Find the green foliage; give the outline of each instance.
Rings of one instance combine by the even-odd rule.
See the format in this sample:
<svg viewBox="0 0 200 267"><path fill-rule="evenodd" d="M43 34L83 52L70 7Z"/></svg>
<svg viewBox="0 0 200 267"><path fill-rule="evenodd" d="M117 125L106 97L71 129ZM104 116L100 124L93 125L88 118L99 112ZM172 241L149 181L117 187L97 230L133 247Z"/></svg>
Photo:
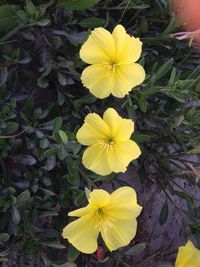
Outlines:
<svg viewBox="0 0 200 267"><path fill-rule="evenodd" d="M93 6L102 0L59 0L58 2L58 6L63 8L75 10L83 10L89 8Z"/></svg>
<svg viewBox="0 0 200 267"><path fill-rule="evenodd" d="M155 184L163 194L162 204L154 219L163 229L170 220L171 213L180 215L185 219L181 230L186 236L193 235L200 246L199 211L199 201L193 193L185 188L185 184L199 190L199 162L185 157L199 153L200 136L199 138L200 124L199 97L200 93L200 69L195 49L188 48L186 42L173 39L169 35L178 28L176 19L170 16L168 1L133 0L115 1L106 0L98 1L61 0L57 1L13 1L0 1L0 51L2 56L0 66L0 208L1 215L0 226L0 262L6 262L11 266L73 266L70 262L76 262L78 266L117 266L134 264L134 266L150 266L149 260L158 256L146 255L145 252L151 242L140 230L134 244L119 251L111 253L105 248L105 259L100 264L95 256L81 255L61 237L63 227L68 223L67 213L86 204L89 190L106 186L125 185L126 181L113 174L106 177L99 176L84 169L80 161L84 149L77 141L75 136L86 114L93 111L102 114L107 107L114 107L122 116L132 118L136 123L133 139L140 145L143 154L131 167L137 170L142 187L147 190L150 182ZM139 63L145 67L146 77L144 83L136 88L124 99L109 98L102 101L98 100L83 87L80 81L80 75L85 65L79 58L80 47L92 29L101 26L112 30L120 21L129 33L140 37L143 42L143 53ZM176 198L184 205L177 206L175 202ZM140 197L144 202L146 198L146 193ZM138 225L143 227L144 221L140 221ZM143 212L148 213L144 205ZM152 257L146 260L146 256Z"/></svg>

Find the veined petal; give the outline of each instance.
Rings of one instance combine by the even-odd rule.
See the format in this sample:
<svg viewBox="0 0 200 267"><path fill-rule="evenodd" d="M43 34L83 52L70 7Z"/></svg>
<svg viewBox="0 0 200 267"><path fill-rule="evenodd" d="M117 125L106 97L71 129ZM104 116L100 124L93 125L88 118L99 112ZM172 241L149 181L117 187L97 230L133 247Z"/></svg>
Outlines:
<svg viewBox="0 0 200 267"><path fill-rule="evenodd" d="M113 38L115 43L116 54L119 59L121 55L124 51L130 38L131 38L126 32L125 28L121 25L117 25L114 29L112 33Z"/></svg>
<svg viewBox="0 0 200 267"><path fill-rule="evenodd" d="M89 254L95 252L97 248L97 240L99 232L99 228L97 227L98 221L96 217L92 215L85 215L87 216L83 216L67 225L63 230L62 234L63 238L68 239L69 243L70 243L81 252Z"/></svg>
<svg viewBox="0 0 200 267"><path fill-rule="evenodd" d="M114 224L106 224L102 225L101 232L102 237L107 246L110 251L112 251L124 246L128 245L130 242L135 236L137 228L137 223L136 219L131 220L127 220L119 219L115 222L112 223Z"/></svg>
<svg viewBox="0 0 200 267"><path fill-rule="evenodd" d="M106 123L110 129L111 135L112 137L116 137L115 136L118 131L119 127L120 127L122 118L118 115L118 113L112 108L108 108L104 113L103 115L103 119Z"/></svg>
<svg viewBox="0 0 200 267"><path fill-rule="evenodd" d="M134 122L130 119L125 119L119 116L117 112L113 108L109 108L104 112L103 117L103 119L106 123L110 129L111 133L111 135L115 140L120 141L124 141L128 140L131 136L134 130Z"/></svg>
<svg viewBox="0 0 200 267"><path fill-rule="evenodd" d="M121 119L121 123L115 136L116 140L122 142L128 140L131 136L134 130L134 122L130 119L123 119L125 118Z"/></svg>
<svg viewBox="0 0 200 267"><path fill-rule="evenodd" d="M104 190L100 189L96 190L96 189L92 191L89 195L89 203L98 207L103 207L107 205L110 200L110 194Z"/></svg>
<svg viewBox="0 0 200 267"><path fill-rule="evenodd" d="M176 260L175 267L199 267L200 265L200 250L194 247L193 243L190 241L189 240L185 246L181 246L178 251L177 259Z"/></svg>
<svg viewBox="0 0 200 267"><path fill-rule="evenodd" d="M142 66L136 63L132 63L134 64L126 64L118 65L116 68L114 80L115 82L112 89L112 94L117 97L122 98L134 87L140 84L144 81L145 77L145 72Z"/></svg>
<svg viewBox="0 0 200 267"><path fill-rule="evenodd" d="M112 193L110 197L110 201L106 208L106 212L108 213L108 216L113 218L117 220L118 218L126 220L128 220L136 218L141 212L142 208L141 206L137 204L137 198L136 193L134 189L130 187L125 186L116 190Z"/></svg>
<svg viewBox="0 0 200 267"><path fill-rule="evenodd" d="M96 143L86 149L83 155L82 161L84 166L88 169L93 171L94 172L103 176L110 174L112 172L107 162L107 152L106 148L104 148L102 144Z"/></svg>
<svg viewBox="0 0 200 267"><path fill-rule="evenodd" d="M129 163L133 160L139 157L141 153L140 149L137 144L134 141L130 140L126 140L128 141L120 142L116 143L112 145L112 149L109 150L108 161L108 165L110 169L114 172L118 173L119 172L125 172Z"/></svg>
<svg viewBox="0 0 200 267"><path fill-rule="evenodd" d="M136 62L139 58L141 54L142 50L142 43L139 38L132 37L126 33L126 31L122 25L117 25L113 31L113 33L112 33L115 44L116 49L117 61L120 63L126 63L124 64L132 63Z"/></svg>
<svg viewBox="0 0 200 267"><path fill-rule="evenodd" d="M90 145L94 144L97 140L105 139L110 133L110 131L107 125L102 119L100 116L95 113L91 113L86 116L85 121L83 125L78 131L76 135L77 141L84 145Z"/></svg>
<svg viewBox="0 0 200 267"><path fill-rule="evenodd" d="M107 70L105 65L101 64L96 64L86 67L82 73L81 78L83 85L87 88L88 88L91 93L98 98L102 99L107 97L110 95L111 91L111 85L112 79L110 79L109 71Z"/></svg>
<svg viewBox="0 0 200 267"><path fill-rule="evenodd" d="M113 57L115 53L115 47L113 38L110 32L109 32L103 28L100 27L93 30L90 35L86 42L82 45L80 52L80 58L85 62L89 64L96 64L101 63L110 62Z"/></svg>

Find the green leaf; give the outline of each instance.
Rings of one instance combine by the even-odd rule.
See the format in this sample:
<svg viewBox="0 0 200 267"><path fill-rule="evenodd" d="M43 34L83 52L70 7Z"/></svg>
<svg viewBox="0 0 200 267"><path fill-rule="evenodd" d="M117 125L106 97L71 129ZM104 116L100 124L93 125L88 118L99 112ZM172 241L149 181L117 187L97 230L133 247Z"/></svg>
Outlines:
<svg viewBox="0 0 200 267"><path fill-rule="evenodd" d="M85 187L85 194L87 199L89 200L89 196L91 192L91 190L89 188Z"/></svg>
<svg viewBox="0 0 200 267"><path fill-rule="evenodd" d="M32 17L34 17L36 15L37 11L36 7L31 0L26 0L26 10L28 14Z"/></svg>
<svg viewBox="0 0 200 267"><path fill-rule="evenodd" d="M9 234L5 233L1 233L0 236L0 242L7 242L9 239Z"/></svg>
<svg viewBox="0 0 200 267"><path fill-rule="evenodd" d="M165 202L162 208L160 213L159 220L160 225L162 225L166 223L168 216L169 211L168 204L169 203Z"/></svg>
<svg viewBox="0 0 200 267"><path fill-rule="evenodd" d="M55 118L53 122L53 130L54 132L58 132L62 125L62 118L59 116Z"/></svg>
<svg viewBox="0 0 200 267"><path fill-rule="evenodd" d="M59 135L63 143L66 144L68 141L68 137L64 131L63 130L59 130Z"/></svg>
<svg viewBox="0 0 200 267"><path fill-rule="evenodd" d="M86 18L80 21L80 25L84 27L85 28L91 29L102 26L105 22L105 20L103 19L98 18L94 17L88 17L90 18Z"/></svg>
<svg viewBox="0 0 200 267"><path fill-rule="evenodd" d="M150 135L144 134L137 134L139 135L134 135L133 139L134 139L135 142L142 143L147 141L152 137Z"/></svg>
<svg viewBox="0 0 200 267"><path fill-rule="evenodd" d="M138 99L138 101L139 107L142 112L146 112L148 107L148 103L147 99L145 95L141 95Z"/></svg>
<svg viewBox="0 0 200 267"><path fill-rule="evenodd" d="M171 73L170 79L169 80L168 85L171 86L175 83L176 79L176 75L177 73L176 68L173 68L172 72Z"/></svg>
<svg viewBox="0 0 200 267"><path fill-rule="evenodd" d="M65 8L73 10L82 10L87 9L95 5L102 0L59 0L58 2L58 6L62 8Z"/></svg>
<svg viewBox="0 0 200 267"><path fill-rule="evenodd" d="M75 248L71 245L70 245L68 249L68 259L69 263L71 263L75 262L75 261L78 257L80 254L80 252Z"/></svg>
<svg viewBox="0 0 200 267"><path fill-rule="evenodd" d="M163 77L171 68L173 64L174 60L173 59L169 59L171 60L168 60L165 64L161 66L157 72L155 74L156 80L157 80Z"/></svg>
<svg viewBox="0 0 200 267"><path fill-rule="evenodd" d="M46 164L46 169L49 171L53 169L54 168L56 164L56 160L55 156L51 156L47 158L46 162L45 166Z"/></svg>
<svg viewBox="0 0 200 267"><path fill-rule="evenodd" d="M48 19L43 19L38 21L35 23L35 24L42 27L47 26L49 23L50 25L50 20Z"/></svg>
<svg viewBox="0 0 200 267"><path fill-rule="evenodd" d="M68 153L66 149L64 144L61 144L58 150L58 157L60 160L64 160L65 158L68 154Z"/></svg>
<svg viewBox="0 0 200 267"><path fill-rule="evenodd" d="M187 152L189 154L200 154L200 146L196 146L198 147L192 149Z"/></svg>
<svg viewBox="0 0 200 267"><path fill-rule="evenodd" d="M128 249L124 254L124 255L131 256L135 256L141 253L145 250L147 244L145 243L141 243L137 244L134 246Z"/></svg>
<svg viewBox="0 0 200 267"><path fill-rule="evenodd" d="M21 217L19 212L17 208L15 207L13 207L11 213L11 218L13 223L15 224L19 224Z"/></svg>
<svg viewBox="0 0 200 267"><path fill-rule="evenodd" d="M8 74L7 69L6 67L2 67L1 69L0 67L0 86L4 85L6 83Z"/></svg>
<svg viewBox="0 0 200 267"><path fill-rule="evenodd" d="M67 248L63 245L59 243L53 242L41 242L42 245L45 246L57 249L65 249Z"/></svg>
<svg viewBox="0 0 200 267"><path fill-rule="evenodd" d="M16 12L17 10L17 6L7 5L1 5L0 8L0 31L5 31L9 30L17 25L18 19Z"/></svg>
<svg viewBox="0 0 200 267"><path fill-rule="evenodd" d="M25 191L18 195L17 200L17 204L23 204L27 202L30 198L30 194L29 190L25 190Z"/></svg>
<svg viewBox="0 0 200 267"><path fill-rule="evenodd" d="M78 172L76 172L72 174L69 173L67 176L67 180L70 181L68 182L74 185L79 184L80 178L80 176Z"/></svg>
<svg viewBox="0 0 200 267"><path fill-rule="evenodd" d="M7 249L5 250L0 252L0 257L4 257L8 255L9 253L9 249Z"/></svg>
<svg viewBox="0 0 200 267"><path fill-rule="evenodd" d="M54 211L46 211L42 212L39 216L40 217L49 217L58 216L59 215L58 212Z"/></svg>

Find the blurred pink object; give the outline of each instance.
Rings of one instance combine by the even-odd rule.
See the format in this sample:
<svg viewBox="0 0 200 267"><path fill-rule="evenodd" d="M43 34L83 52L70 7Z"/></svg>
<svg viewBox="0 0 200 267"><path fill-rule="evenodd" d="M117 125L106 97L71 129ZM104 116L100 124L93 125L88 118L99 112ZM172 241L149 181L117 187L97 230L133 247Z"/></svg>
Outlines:
<svg viewBox="0 0 200 267"><path fill-rule="evenodd" d="M178 39L189 39L190 43L190 45L192 44L196 44L200 45L200 0L172 0L172 6L174 11L178 17L180 23L184 30L184 32L174 34L172 35Z"/></svg>

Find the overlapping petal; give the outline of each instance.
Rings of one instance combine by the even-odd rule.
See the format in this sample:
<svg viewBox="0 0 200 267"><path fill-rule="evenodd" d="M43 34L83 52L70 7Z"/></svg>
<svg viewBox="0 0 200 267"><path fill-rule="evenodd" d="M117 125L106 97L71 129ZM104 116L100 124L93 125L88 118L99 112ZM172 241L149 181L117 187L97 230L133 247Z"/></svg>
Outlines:
<svg viewBox="0 0 200 267"><path fill-rule="evenodd" d="M127 220L135 218L141 213L142 208L141 206L137 204L137 198L135 190L133 188L126 186L124 186L114 191L111 195L109 204L107 207L107 211L109 215L110 216L116 219L117 218Z"/></svg>
<svg viewBox="0 0 200 267"><path fill-rule="evenodd" d="M101 28L97 28L92 31L89 37L86 41L82 46L80 52L80 58L85 62L89 64L101 64L106 62L110 62L115 54L115 46L112 34L103 28L99 27Z"/></svg>
<svg viewBox="0 0 200 267"><path fill-rule="evenodd" d="M111 92L111 88L113 88L113 85L114 81L112 75L105 65L101 64L96 64L94 65L93 65L86 67L82 73L81 78L83 85L87 88L88 88L91 93L96 97L101 99L105 98L109 96Z"/></svg>
<svg viewBox="0 0 200 267"><path fill-rule="evenodd" d="M104 176L110 174L112 171L109 166L107 160L107 151L103 146L102 144L96 143L86 149L83 155L82 161L84 166L88 169L100 175Z"/></svg>
<svg viewBox="0 0 200 267"><path fill-rule="evenodd" d="M193 243L190 241L189 240L185 246L181 246L179 249L175 265L175 267L199 267L200 265L200 250L194 247Z"/></svg>
<svg viewBox="0 0 200 267"><path fill-rule="evenodd" d="M100 189L95 189L97 190L93 190L89 195L89 203L96 206L97 207L103 207L107 205L109 203L110 199L110 194L104 190Z"/></svg>
<svg viewBox="0 0 200 267"><path fill-rule="evenodd" d="M113 223L108 225L104 225L102 228L101 234L103 239L110 251L112 251L124 246L128 245L130 242L135 236L137 228L137 223L136 219L128 220L119 219L118 218L117 223Z"/></svg>
<svg viewBox="0 0 200 267"><path fill-rule="evenodd" d="M97 238L99 233L99 229L96 226L98 222L96 217L92 214L88 214L88 215L83 216L67 225L63 230L63 234L62 232L63 238L64 238L68 239L69 243L70 243L80 251L89 254L95 252L97 248Z"/></svg>
<svg viewBox="0 0 200 267"><path fill-rule="evenodd" d="M74 210L74 211L68 213L68 216L76 217L80 217L87 214L91 211L90 207L87 206L87 207L82 208Z"/></svg>
<svg viewBox="0 0 200 267"><path fill-rule="evenodd" d="M83 125L78 131L76 137L79 142L84 145L90 145L94 144L97 140L100 140L106 138L110 133L109 127L107 125L102 119L100 116L95 113L91 113L86 116L85 121Z"/></svg>
<svg viewBox="0 0 200 267"><path fill-rule="evenodd" d="M122 64L116 67L115 76L114 81L115 81L113 86L111 89L111 93L115 96L119 98L122 98L129 93L132 89L134 87L140 84L144 81L145 77L145 72L142 66L136 63L131 63L133 64Z"/></svg>
<svg viewBox="0 0 200 267"><path fill-rule="evenodd" d="M112 33L113 38L115 43L116 57L116 61L120 63L124 63L126 64L133 63L137 61L141 55L142 49L142 42L138 39L140 38L134 38L127 34L123 26L121 25L117 25L114 29Z"/></svg>
<svg viewBox="0 0 200 267"><path fill-rule="evenodd" d="M124 141L128 140L131 136L134 130L134 122L130 119L124 119L120 117L116 111L112 108L108 108L104 113L103 115L103 119L106 123L110 129L111 135L111 136L115 137L115 140L118 141Z"/></svg>
<svg viewBox="0 0 200 267"><path fill-rule="evenodd" d="M125 172L127 169L127 167L130 162L131 161L139 157L141 153L140 149L137 144L133 141L132 140L128 140L123 142L118 142L114 144L113 143L112 149L109 150L108 161L108 165L110 169L114 172L118 173L119 172Z"/></svg>

